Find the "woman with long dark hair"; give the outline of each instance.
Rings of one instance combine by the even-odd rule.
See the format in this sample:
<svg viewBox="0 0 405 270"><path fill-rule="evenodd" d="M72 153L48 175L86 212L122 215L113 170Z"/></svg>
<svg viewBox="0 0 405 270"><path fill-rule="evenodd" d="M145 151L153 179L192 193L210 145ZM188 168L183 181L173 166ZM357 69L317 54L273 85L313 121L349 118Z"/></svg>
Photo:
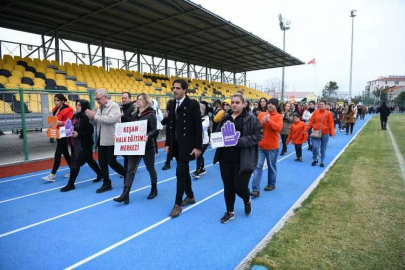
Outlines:
<svg viewBox="0 0 405 270"><path fill-rule="evenodd" d="M122 195L114 199L114 201L121 203L129 204L129 193L132 186L139 163L143 159L146 167L151 179L151 190L148 199L152 199L156 197L158 193L157 188L157 176L156 171L154 166L155 160L155 139L158 135L156 113L151 106L153 104L151 100L148 95L143 93L137 96L137 110L132 117L132 120L135 121L147 120L147 131L145 153L144 155L133 155L129 156L127 175L126 175L124 187Z"/></svg>
<svg viewBox="0 0 405 270"><path fill-rule="evenodd" d="M265 97L262 97L261 99L260 97L258 110L259 112L258 111L257 115L261 112L265 112L267 111L268 101Z"/></svg>
<svg viewBox="0 0 405 270"><path fill-rule="evenodd" d="M218 148L215 153L214 164L220 162L220 171L224 186L224 194L227 210L221 220L222 223L226 223L234 218L234 206L236 195L243 199L245 213L248 217L252 210L250 198L250 192L248 186L250 177L256 166L258 158L258 144L262 137L262 127L258 119L252 114L250 114L243 108L245 99L243 94L237 93L231 97L231 110L223 116L216 131L220 131L222 127L226 132L228 138L233 137L235 145L226 147Z"/></svg>
<svg viewBox="0 0 405 270"><path fill-rule="evenodd" d="M57 116L57 129L65 125L65 124L68 119L72 119L73 115L73 108L67 104L66 105L67 99L63 94L56 94L54 97L54 102L55 106L52 110L53 116ZM54 157L54 162L52 170L50 174L42 178L43 180L53 182L55 181L55 175L60 165L61 159L62 154L70 167L71 160L68 148L68 140L65 136L64 138L57 139L57 145Z"/></svg>
<svg viewBox="0 0 405 270"><path fill-rule="evenodd" d="M97 177L93 182L99 182L101 179L101 171L98 163L94 160L93 155L93 148L94 142L93 138L94 128L90 122L88 117L86 116L85 111L90 108L89 102L86 100L76 100L76 112L72 119L72 123L73 129L72 136L68 139L70 143L72 151L69 180L66 186L59 191L66 192L75 189L75 185L74 184L82 166L87 162L88 164L93 170L96 173Z"/></svg>

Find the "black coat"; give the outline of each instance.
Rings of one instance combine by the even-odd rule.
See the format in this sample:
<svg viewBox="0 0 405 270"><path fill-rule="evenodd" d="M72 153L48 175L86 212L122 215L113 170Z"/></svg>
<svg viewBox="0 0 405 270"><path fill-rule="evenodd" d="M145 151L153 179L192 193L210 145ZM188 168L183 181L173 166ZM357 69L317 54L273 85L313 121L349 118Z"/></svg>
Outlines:
<svg viewBox="0 0 405 270"><path fill-rule="evenodd" d="M263 135L263 130L262 126L256 116L252 115L254 114L247 113L243 120L243 129L242 136L240 137L236 146L241 148L240 165L240 173L247 172L252 172L256 168L258 160L258 144L261 140ZM219 124L216 131L219 132L226 121L230 118L232 113L230 112L224 115ZM220 153L222 148L217 148L214 158L214 164L219 161Z"/></svg>
<svg viewBox="0 0 405 270"><path fill-rule="evenodd" d="M134 102L129 102L131 103L124 105L123 103L122 108L123 116L121 118L121 123L128 122L132 121L132 114L134 111L135 107L133 103Z"/></svg>
<svg viewBox="0 0 405 270"><path fill-rule="evenodd" d="M380 118L384 119L388 118L388 117L390 114L390 110L388 106L383 104L379 109L380 117Z"/></svg>
<svg viewBox="0 0 405 270"><path fill-rule="evenodd" d="M75 113L72 119L72 123L76 123L73 127L75 132L79 133L77 137L73 138L74 150L77 157L78 157L82 149L93 151L92 150L94 143L93 136L94 130L94 126L90 123L89 119L85 114L85 110L89 108L89 102L85 100L78 100L81 105L81 112Z"/></svg>
<svg viewBox="0 0 405 270"><path fill-rule="evenodd" d="M175 130L176 130L179 147L178 159L181 161L187 161L195 159L195 157L189 155L194 148L201 150L202 148L202 127L200 107L199 102L191 99L187 95L177 110L177 120L175 110L176 102L171 102L169 105L169 112L166 129L166 139L165 146L169 146L169 156L171 159L174 155L173 151L175 139Z"/></svg>
<svg viewBox="0 0 405 270"><path fill-rule="evenodd" d="M136 111L132 116L131 121L136 121L147 120L147 133L148 139L146 144L146 148L154 148L155 146L155 139L159 134L158 130L157 129L157 124L156 111L152 109L154 108L148 107L140 114L139 115L139 111Z"/></svg>

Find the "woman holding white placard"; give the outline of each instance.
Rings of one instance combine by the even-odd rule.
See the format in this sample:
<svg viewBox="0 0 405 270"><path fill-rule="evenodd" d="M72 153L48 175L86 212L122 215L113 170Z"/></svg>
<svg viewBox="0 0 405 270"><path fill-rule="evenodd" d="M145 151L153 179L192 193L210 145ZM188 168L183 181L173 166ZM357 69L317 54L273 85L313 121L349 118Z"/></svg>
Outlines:
<svg viewBox="0 0 405 270"><path fill-rule="evenodd" d="M240 93L236 93L231 98L231 111L225 114L219 124L216 131L221 131L224 138L224 147L217 149L214 159L214 164L219 161L221 174L224 185L224 194L227 210L221 220L222 223L226 223L234 218L234 206L236 195L243 199L245 207L245 213L248 217L252 210L250 198L250 192L248 187L250 177L257 165L258 153L258 144L262 137L262 127L257 117L248 113L244 108L245 97Z"/></svg>
<svg viewBox="0 0 405 270"><path fill-rule="evenodd" d="M156 113L151 106L154 105L148 95L143 93L137 96L136 104L138 109L132 116L132 121L136 121L147 120L147 133L146 140L145 155L135 155L129 156L127 174L125 178L125 182L123 191L122 195L114 199L114 201L121 203L129 204L129 194L135 175L136 171L141 160L143 158L147 169L150 175L151 179L151 191L147 199L154 199L157 195L157 176L156 171L154 166L155 160L155 139L158 135Z"/></svg>

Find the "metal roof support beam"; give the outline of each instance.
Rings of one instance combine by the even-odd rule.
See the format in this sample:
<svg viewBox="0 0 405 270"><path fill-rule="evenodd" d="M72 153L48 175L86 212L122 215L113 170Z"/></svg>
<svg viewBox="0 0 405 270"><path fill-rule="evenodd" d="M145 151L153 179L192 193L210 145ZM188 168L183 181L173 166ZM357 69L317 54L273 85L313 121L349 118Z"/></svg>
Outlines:
<svg viewBox="0 0 405 270"><path fill-rule="evenodd" d="M153 70L152 66L150 65L148 61L147 61L143 55L141 55L141 56L147 65L149 66L150 70ZM153 58L152 59L153 61Z"/></svg>
<svg viewBox="0 0 405 270"><path fill-rule="evenodd" d="M191 77L190 74L191 76L190 71L190 63L188 58L187 61L187 78L191 78Z"/></svg>
<svg viewBox="0 0 405 270"><path fill-rule="evenodd" d="M37 51L39 52L39 57L37 58L40 58L40 49L43 48L45 54L45 51L43 45L44 44L39 45L41 46L36 46L37 48L31 52L31 53L26 56L27 57L29 57ZM42 42L43 44L44 42L44 37L42 34ZM50 38L45 44L51 40Z"/></svg>
<svg viewBox="0 0 405 270"><path fill-rule="evenodd" d="M247 80L246 75L247 75L245 71L244 74L244 85L246 86L247 82L246 78Z"/></svg>
<svg viewBox="0 0 405 270"><path fill-rule="evenodd" d="M233 84L236 84L236 74L234 70L233 75Z"/></svg>
<svg viewBox="0 0 405 270"><path fill-rule="evenodd" d="M208 80L208 66L206 63L205 68L205 76L206 74L205 79L207 82Z"/></svg>
<svg viewBox="0 0 405 270"><path fill-rule="evenodd" d="M164 59L165 58L161 58L160 62L157 64L157 68L155 69L157 72L158 74L160 72L160 68L159 68L161 64Z"/></svg>
<svg viewBox="0 0 405 270"><path fill-rule="evenodd" d="M126 57L126 51L124 51L124 59L125 63L121 69L122 69L125 65L127 70L128 70L133 67L137 65L137 64L130 66L130 64L133 59L133 58L138 54L134 53L133 54L129 60L127 62Z"/></svg>
<svg viewBox="0 0 405 270"><path fill-rule="evenodd" d="M105 70L106 65L105 56L105 43L103 38L101 41L101 46L102 52L101 50L102 56L102 65Z"/></svg>
<svg viewBox="0 0 405 270"><path fill-rule="evenodd" d="M125 69L128 70L128 63L126 57L126 52L124 49L123 53L124 59L124 64L121 69L125 66Z"/></svg>
<svg viewBox="0 0 405 270"><path fill-rule="evenodd" d="M138 66L137 71L140 72L141 68L140 53L139 48L137 48L136 50L137 54L136 52L137 56L137 64Z"/></svg>
<svg viewBox="0 0 405 270"><path fill-rule="evenodd" d="M60 65L60 59L59 42L59 33L57 28L55 28L55 59Z"/></svg>
<svg viewBox="0 0 405 270"><path fill-rule="evenodd" d="M168 63L167 54L164 55L165 63L165 76L168 76Z"/></svg>
<svg viewBox="0 0 405 270"><path fill-rule="evenodd" d="M88 44L88 48L89 60L89 64L92 65L93 65L93 59L91 53L91 46L88 42L87 46Z"/></svg>
<svg viewBox="0 0 405 270"><path fill-rule="evenodd" d="M220 72L221 70L221 83L225 82L224 81L224 72L222 66Z"/></svg>
<svg viewBox="0 0 405 270"><path fill-rule="evenodd" d="M62 39L60 39L70 51L74 54L75 54L76 58L76 63L78 59L79 60L85 65L86 65L84 61L79 57L78 58L78 54L72 50L66 42Z"/></svg>

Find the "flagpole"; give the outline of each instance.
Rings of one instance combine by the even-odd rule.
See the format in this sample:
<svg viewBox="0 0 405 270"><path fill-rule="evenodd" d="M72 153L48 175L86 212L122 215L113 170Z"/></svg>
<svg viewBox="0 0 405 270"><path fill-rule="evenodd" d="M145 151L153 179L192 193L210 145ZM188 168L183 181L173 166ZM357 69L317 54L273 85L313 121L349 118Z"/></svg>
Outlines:
<svg viewBox="0 0 405 270"><path fill-rule="evenodd" d="M349 88L349 92L348 103L351 104L351 100L352 86L352 71L353 53L353 48L354 30L354 18L356 15L356 10L351 10L352 23L352 27L351 44L351 52L350 69L350 77Z"/></svg>

